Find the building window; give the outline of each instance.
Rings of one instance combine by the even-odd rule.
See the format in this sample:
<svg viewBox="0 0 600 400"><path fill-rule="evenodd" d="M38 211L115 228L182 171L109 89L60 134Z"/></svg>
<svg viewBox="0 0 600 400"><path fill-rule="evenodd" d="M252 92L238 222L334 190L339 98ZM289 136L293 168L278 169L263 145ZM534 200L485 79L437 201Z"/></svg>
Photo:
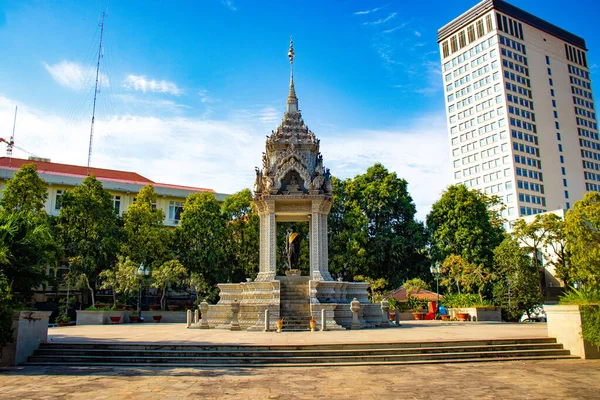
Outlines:
<svg viewBox="0 0 600 400"><path fill-rule="evenodd" d="M445 58L449 56L449 51L448 42L447 40L442 43L442 45L443 57Z"/></svg>
<svg viewBox="0 0 600 400"><path fill-rule="evenodd" d="M550 60L549 56L544 57L546 58L546 64L549 65L550 65Z"/></svg>
<svg viewBox="0 0 600 400"><path fill-rule="evenodd" d="M552 97L554 97L555 96L554 89L551 89L550 92Z"/></svg>
<svg viewBox="0 0 600 400"><path fill-rule="evenodd" d="M559 153L560 152L562 152L563 151L562 144L558 144Z"/></svg>
<svg viewBox="0 0 600 400"><path fill-rule="evenodd" d="M547 68L548 75L552 75L552 73L551 68Z"/></svg>
<svg viewBox="0 0 600 400"><path fill-rule="evenodd" d="M556 129L560 129L560 125L559 122L556 121L555 124Z"/></svg>
<svg viewBox="0 0 600 400"><path fill-rule="evenodd" d="M553 111L554 117L555 118L559 119L558 118L558 114L556 110Z"/></svg>
<svg viewBox="0 0 600 400"><path fill-rule="evenodd" d="M564 193L566 199L569 199L569 195L568 191L565 190Z"/></svg>
<svg viewBox="0 0 600 400"><path fill-rule="evenodd" d="M556 107L556 101L554 100L552 100L552 106L555 107Z"/></svg>
<svg viewBox="0 0 600 400"><path fill-rule="evenodd" d="M564 187L568 187L567 180L568 179L563 179L563 185Z"/></svg>
<svg viewBox="0 0 600 400"><path fill-rule="evenodd" d="M120 209L121 197L119 196L113 196L113 201L114 211L116 215L120 215Z"/></svg>
<svg viewBox="0 0 600 400"><path fill-rule="evenodd" d="M474 26L472 23L467 29L467 34L469 42L470 43L474 41L475 41L475 33Z"/></svg>
<svg viewBox="0 0 600 400"><path fill-rule="evenodd" d="M563 176L566 176L566 169L565 167L561 167L561 171Z"/></svg>
<svg viewBox="0 0 600 400"><path fill-rule="evenodd" d="M484 34L484 29L483 20L479 19L476 24L477 32L477 37L479 38L483 36Z"/></svg>
<svg viewBox="0 0 600 400"><path fill-rule="evenodd" d="M550 77L549 79L549 85L552 86L553 86L553 81Z"/></svg>
<svg viewBox="0 0 600 400"><path fill-rule="evenodd" d="M569 202L566 202L566 207L568 211L571 207Z"/></svg>
<svg viewBox="0 0 600 400"><path fill-rule="evenodd" d="M555 134L557 135L557 140L560 141L561 141L561 134L559 133Z"/></svg>
<svg viewBox="0 0 600 400"><path fill-rule="evenodd" d="M61 197L63 194L63 190L57 190L56 193L54 209L59 211L62 205L61 202Z"/></svg>
<svg viewBox="0 0 600 400"><path fill-rule="evenodd" d="M169 215L168 219L171 220L176 221L180 221L181 214L183 211L184 202L180 202L170 201L169 206Z"/></svg>

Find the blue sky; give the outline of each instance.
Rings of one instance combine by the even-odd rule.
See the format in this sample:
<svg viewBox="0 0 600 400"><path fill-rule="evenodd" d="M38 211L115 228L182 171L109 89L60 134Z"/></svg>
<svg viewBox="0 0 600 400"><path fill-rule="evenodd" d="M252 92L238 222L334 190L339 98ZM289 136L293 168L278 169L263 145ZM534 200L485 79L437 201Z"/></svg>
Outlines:
<svg viewBox="0 0 600 400"><path fill-rule="evenodd" d="M281 119L288 90L287 48L290 34L294 35L296 89L306 123L321 140L325 162L338 177L351 177L378 161L408 180L421 220L450 180L448 151L436 30L472 6L477 1L305 1L299 2L222 0L190 1L0 1L0 136L10 136L15 103L20 107L15 142L26 151L61 162L85 165L87 158L95 60L97 56L100 14L108 7L92 166L134 170L153 180L211 188L221 192L233 192L252 185L253 165L258 165L265 138ZM600 11L596 1L579 1L577 10L564 9L564 1L512 0L514 4L586 39L593 79L597 79L600 39L594 29ZM16 150L14 155L26 158L27 154Z"/></svg>

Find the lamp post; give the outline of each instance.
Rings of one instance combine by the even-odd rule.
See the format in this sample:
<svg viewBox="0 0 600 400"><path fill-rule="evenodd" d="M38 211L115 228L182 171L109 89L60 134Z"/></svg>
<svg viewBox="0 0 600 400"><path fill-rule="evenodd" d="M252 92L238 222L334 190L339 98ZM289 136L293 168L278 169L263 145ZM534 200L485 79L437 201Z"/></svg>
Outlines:
<svg viewBox="0 0 600 400"><path fill-rule="evenodd" d="M150 270L144 266L144 263L141 263L139 269L138 267L137 273L140 277L140 285L138 303L138 315L140 319L140 321L142 321L141 317L142 297L143 284L144 278L148 276L150 274Z"/></svg>
<svg viewBox="0 0 600 400"><path fill-rule="evenodd" d="M434 277L436 281L436 295L437 299L436 304L436 312L438 308L439 310L439 280L441 273L441 267L438 261L434 263L432 263L430 267L430 271Z"/></svg>

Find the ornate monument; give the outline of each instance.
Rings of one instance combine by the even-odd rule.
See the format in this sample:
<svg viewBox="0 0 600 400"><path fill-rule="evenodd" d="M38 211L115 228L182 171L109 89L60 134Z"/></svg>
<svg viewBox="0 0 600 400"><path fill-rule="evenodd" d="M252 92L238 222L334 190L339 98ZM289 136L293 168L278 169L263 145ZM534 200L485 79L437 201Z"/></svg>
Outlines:
<svg viewBox="0 0 600 400"><path fill-rule="evenodd" d="M293 77L294 49L290 39L289 59L290 63L290 85L286 109L282 122L266 139L265 150L262 155L262 168L255 168L254 202L260 218L260 251L259 272L255 281L236 284L220 284L220 302L208 309L209 326L230 329L232 317L232 306L236 300L240 302L239 323L242 329L264 330L266 309L273 326L279 318L305 320L307 325L312 316L319 321L325 316L327 330L350 328L353 320L350 302L357 298L361 306L358 318L361 327L378 326L382 320L379 305L369 303L367 296L368 283L353 283L333 281L328 269L327 217L332 205L332 188L330 171L323 166L323 158L320 152L320 142L305 124L298 106ZM276 277L276 236L278 222L305 222L309 224L310 276L304 277L298 276ZM299 238L297 233L288 232L286 239L287 270L296 270L299 250ZM305 326L300 321L297 326Z"/></svg>

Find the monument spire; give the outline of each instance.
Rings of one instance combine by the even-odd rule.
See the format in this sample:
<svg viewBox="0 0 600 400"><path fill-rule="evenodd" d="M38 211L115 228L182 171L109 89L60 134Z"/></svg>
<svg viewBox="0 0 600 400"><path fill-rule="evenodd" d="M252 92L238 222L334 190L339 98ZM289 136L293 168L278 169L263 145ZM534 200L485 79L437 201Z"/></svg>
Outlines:
<svg viewBox="0 0 600 400"><path fill-rule="evenodd" d="M293 64L295 53L294 53L292 36L290 38L290 45L288 55L290 62L290 89L287 101L287 113L298 112L298 100L296 96L293 79Z"/></svg>

